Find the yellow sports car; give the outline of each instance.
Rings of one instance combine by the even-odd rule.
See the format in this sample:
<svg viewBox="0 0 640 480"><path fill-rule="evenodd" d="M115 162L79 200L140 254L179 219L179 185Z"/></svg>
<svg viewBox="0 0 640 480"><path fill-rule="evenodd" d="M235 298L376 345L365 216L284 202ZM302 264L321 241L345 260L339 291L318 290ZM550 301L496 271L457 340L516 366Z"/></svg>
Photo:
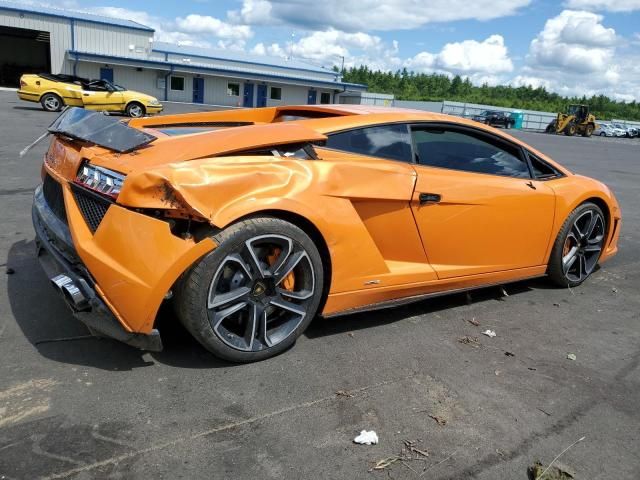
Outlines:
<svg viewBox="0 0 640 480"><path fill-rule="evenodd" d="M161 112L163 108L161 104L155 97L142 93L130 90L105 80L93 80L67 75L39 74L24 74L20 80L20 88L17 93L19 98L26 101L39 102L44 110L53 112L61 110L65 105L71 106L82 107L93 110L123 113L131 117L140 117Z"/></svg>

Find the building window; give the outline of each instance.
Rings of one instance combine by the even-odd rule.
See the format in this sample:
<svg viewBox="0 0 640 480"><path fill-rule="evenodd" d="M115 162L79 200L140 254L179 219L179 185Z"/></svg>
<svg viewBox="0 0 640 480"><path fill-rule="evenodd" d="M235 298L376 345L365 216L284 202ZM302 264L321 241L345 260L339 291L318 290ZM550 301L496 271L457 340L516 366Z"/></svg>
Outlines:
<svg viewBox="0 0 640 480"><path fill-rule="evenodd" d="M184 91L185 89L185 77L171 76L170 83L170 89L173 91Z"/></svg>
<svg viewBox="0 0 640 480"><path fill-rule="evenodd" d="M228 83L227 88L227 95L230 96L239 96L240 91L240 87L239 83Z"/></svg>
<svg viewBox="0 0 640 480"><path fill-rule="evenodd" d="M282 89L279 87L271 87L270 90L270 99L273 100L281 100L282 98Z"/></svg>
<svg viewBox="0 0 640 480"><path fill-rule="evenodd" d="M327 92L322 92L320 98L320 103L323 104L330 104L331 102L331 94Z"/></svg>

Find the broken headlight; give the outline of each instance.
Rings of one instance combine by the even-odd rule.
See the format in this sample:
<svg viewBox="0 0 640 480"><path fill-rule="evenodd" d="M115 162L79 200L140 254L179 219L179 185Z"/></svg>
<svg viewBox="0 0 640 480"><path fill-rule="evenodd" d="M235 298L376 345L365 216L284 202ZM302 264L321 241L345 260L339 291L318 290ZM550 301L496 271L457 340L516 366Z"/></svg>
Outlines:
<svg viewBox="0 0 640 480"><path fill-rule="evenodd" d="M92 165L88 162L84 162L79 169L75 182L89 189L116 199L121 190L126 175L105 168Z"/></svg>

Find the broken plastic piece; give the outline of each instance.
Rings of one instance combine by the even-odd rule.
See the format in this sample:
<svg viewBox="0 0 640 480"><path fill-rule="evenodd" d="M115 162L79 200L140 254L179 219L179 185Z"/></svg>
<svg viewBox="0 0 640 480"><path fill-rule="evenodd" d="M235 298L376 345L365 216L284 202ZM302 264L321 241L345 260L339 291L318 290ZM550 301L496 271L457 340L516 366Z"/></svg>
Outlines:
<svg viewBox="0 0 640 480"><path fill-rule="evenodd" d="M496 337L496 335L495 331L487 329L486 331L482 332L485 335L491 338Z"/></svg>
<svg viewBox="0 0 640 480"><path fill-rule="evenodd" d="M577 358L575 354L571 353L570 352L567 356L567 360L568 359L575 361Z"/></svg>
<svg viewBox="0 0 640 480"><path fill-rule="evenodd" d="M375 431L370 431L362 430L358 436L354 438L354 442L358 444L373 445L378 444L378 437Z"/></svg>

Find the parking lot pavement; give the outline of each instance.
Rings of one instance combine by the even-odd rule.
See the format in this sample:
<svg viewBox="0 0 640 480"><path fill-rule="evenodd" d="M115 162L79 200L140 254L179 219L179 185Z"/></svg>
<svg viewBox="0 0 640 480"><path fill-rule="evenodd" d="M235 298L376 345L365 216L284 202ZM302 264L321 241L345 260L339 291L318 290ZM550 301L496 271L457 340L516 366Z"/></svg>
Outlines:
<svg viewBox="0 0 640 480"><path fill-rule="evenodd" d="M496 287L475 292L469 305L462 294L394 309L327 320L317 319L292 350L262 363L237 366L218 361L191 340L166 311L161 329L167 345L163 353L143 353L115 342L84 337L89 332L73 319L46 279L35 258L30 213L32 191L38 182L44 143L20 160L16 152L36 138L55 117L15 98L15 94L0 92L0 207L3 222L0 237L0 479L69 478L186 478L190 479L247 478L418 478L441 479L525 479L527 466L538 460L545 464L578 439L586 436L560 459L582 478L640 478L640 366L640 215L639 211L640 142L514 133L576 171L604 180L616 192L624 214L620 253L578 289L554 289L541 280L507 286L507 298ZM398 456L406 440L430 455L412 454L419 459L393 462L386 470L369 472L378 460ZM376 430L381 442L375 446L354 445L351 440L363 429ZM479 334L487 328L497 331L494 339ZM464 336L478 337L478 343L460 343Z"/></svg>

